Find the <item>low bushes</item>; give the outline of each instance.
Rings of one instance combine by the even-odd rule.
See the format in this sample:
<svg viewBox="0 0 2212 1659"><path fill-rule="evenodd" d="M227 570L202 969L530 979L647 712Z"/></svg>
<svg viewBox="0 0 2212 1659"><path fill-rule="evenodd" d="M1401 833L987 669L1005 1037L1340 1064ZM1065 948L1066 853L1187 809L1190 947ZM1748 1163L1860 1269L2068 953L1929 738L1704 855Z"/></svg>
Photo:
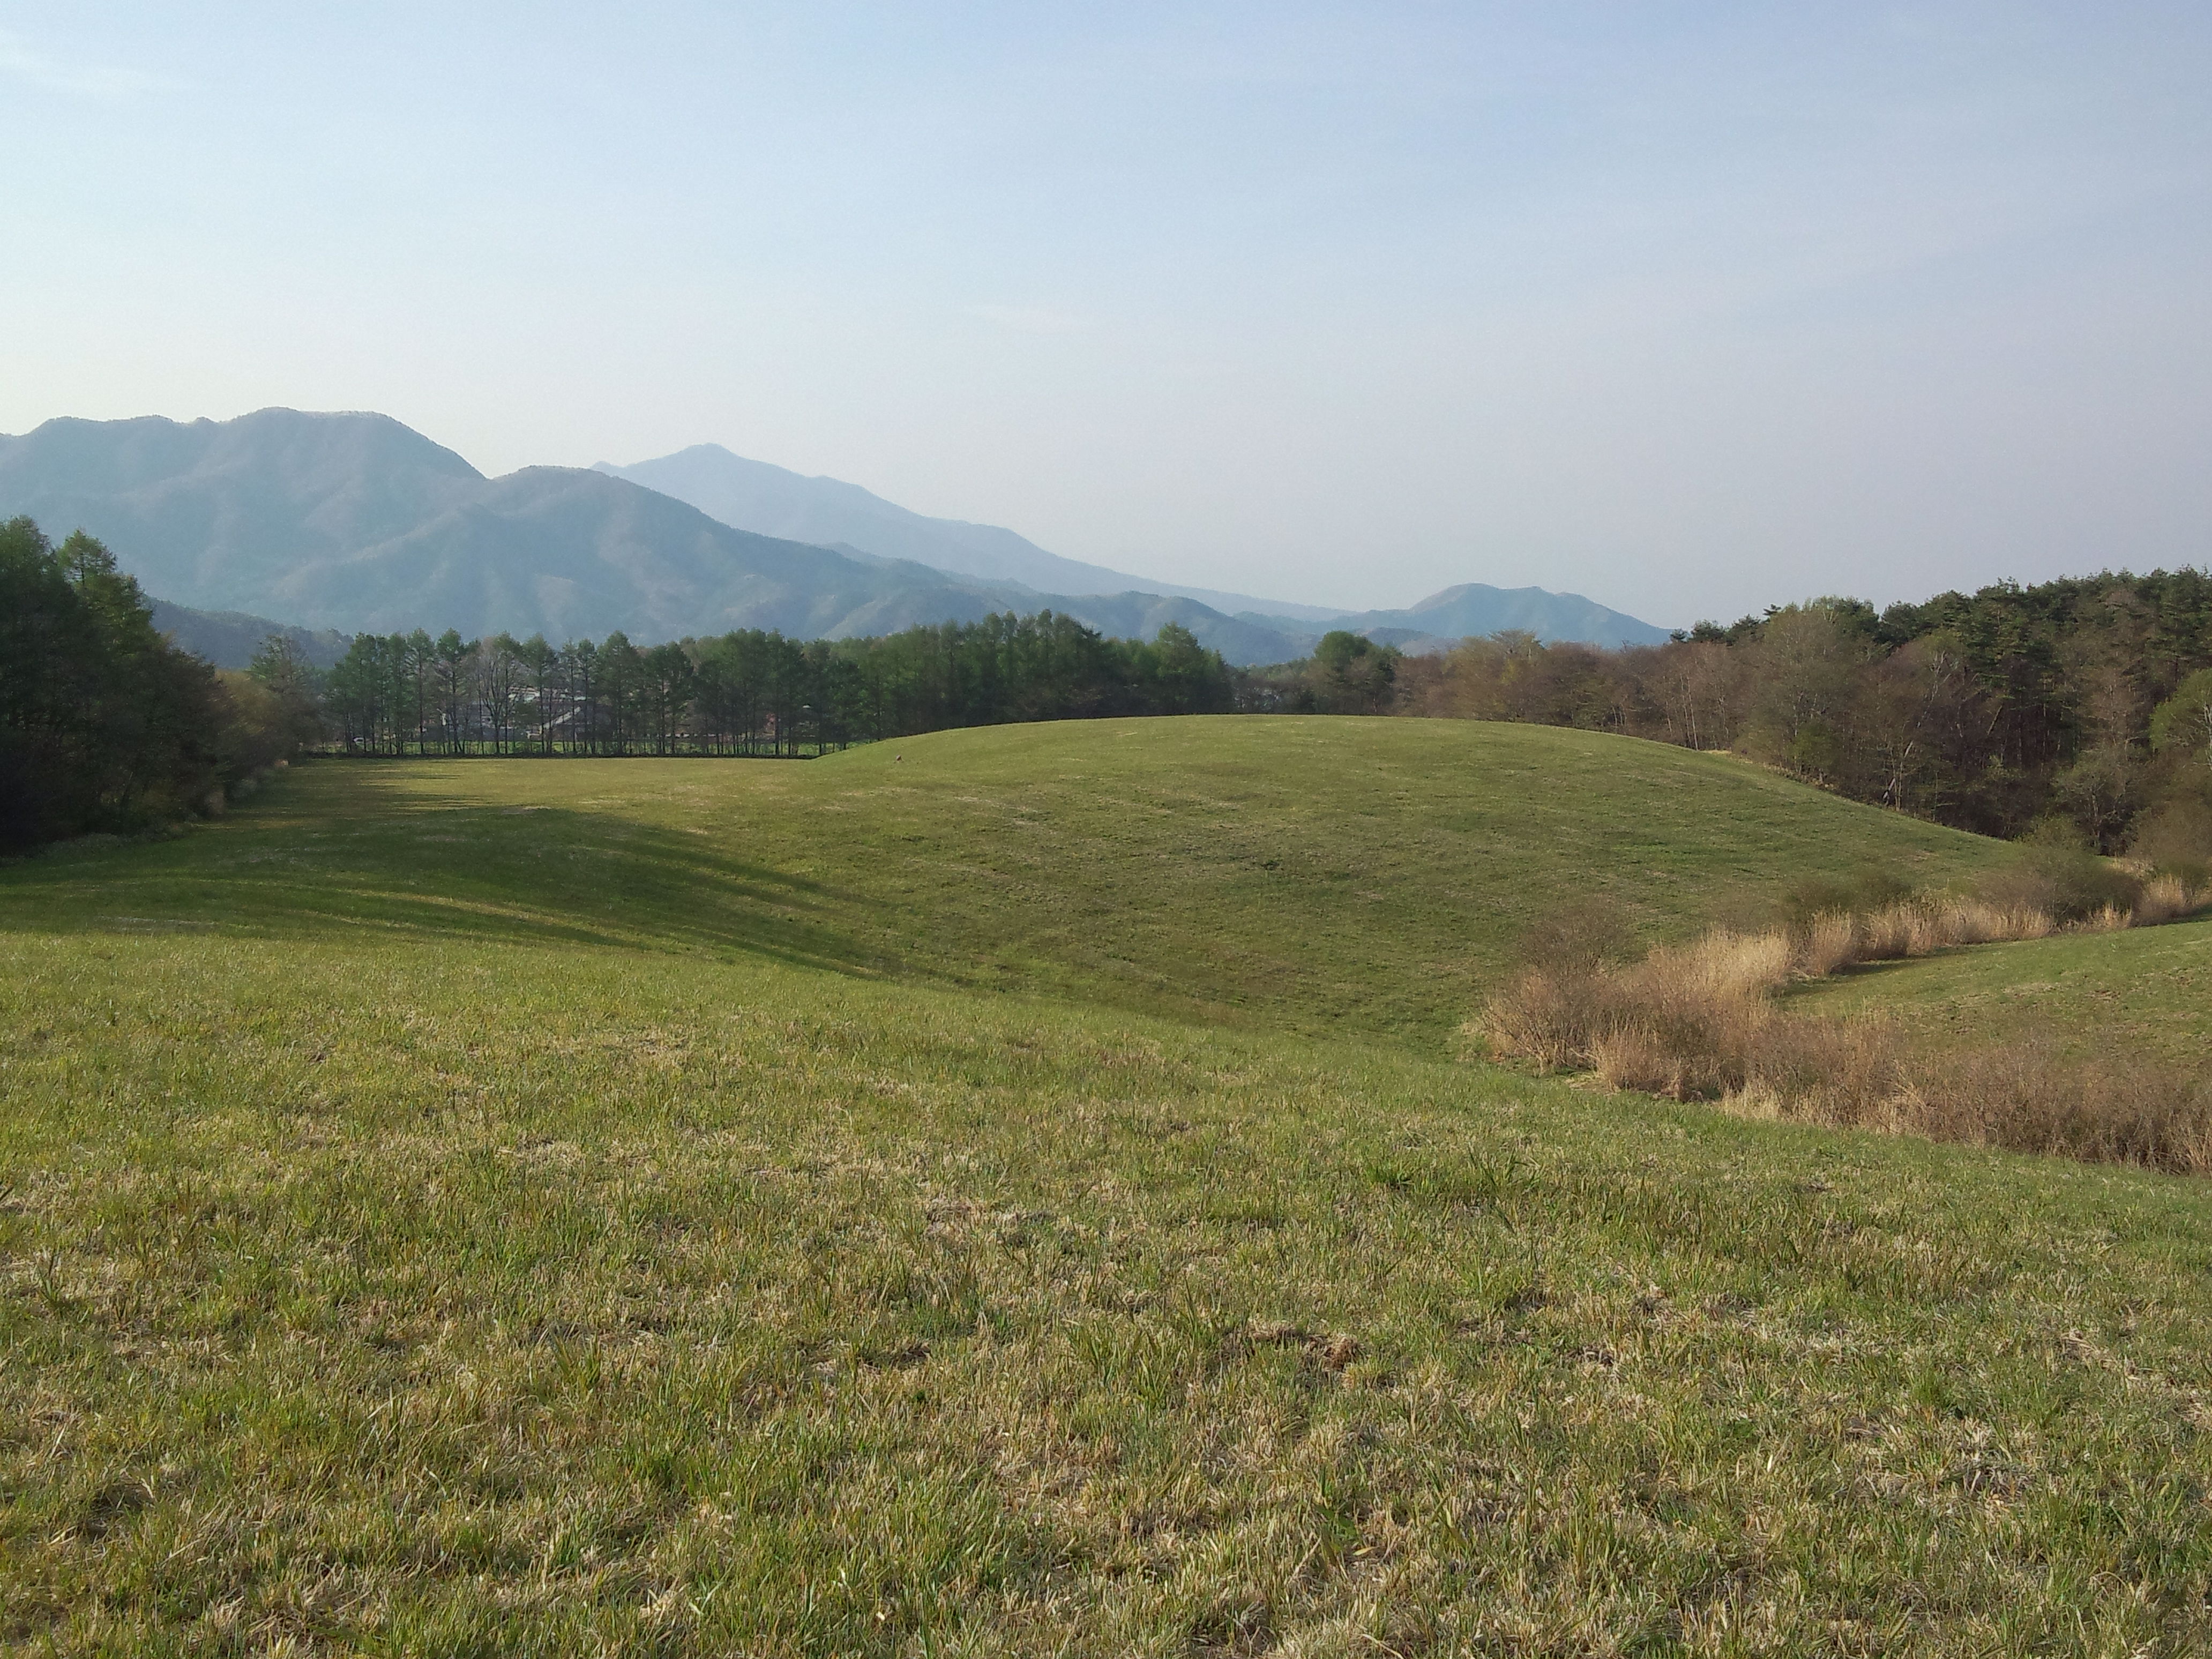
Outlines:
<svg viewBox="0 0 2212 1659"><path fill-rule="evenodd" d="M2060 926L2101 918L2100 927L2120 926L2112 919L2134 910L2143 896L2145 882L2142 875L2063 842L2030 842L2024 844L2016 864L1986 884L1984 895L1991 902L2011 909L2039 911Z"/></svg>
<svg viewBox="0 0 2212 1659"><path fill-rule="evenodd" d="M1967 1050L1932 1062L1883 1103L1884 1116L1871 1120L1876 1126L1942 1139L2094 1160L2130 1163L2191 1173L2212 1172L2212 1079L2124 1055L2106 1055L2092 1061L2069 1060L2045 1038Z"/></svg>
<svg viewBox="0 0 2212 1659"><path fill-rule="evenodd" d="M1776 1000L1784 987L1860 963L1921 956L1951 946L2042 937L2059 929L2100 930L2167 921L2202 908L2212 896L2172 876L2124 876L2129 885L2086 881L2061 860L2023 860L2024 869L1979 896L1894 899L1867 912L1815 910L1790 925L1755 933L1717 930L1686 946L1662 946L1628 960L1617 921L1594 911L1569 914L1530 935L1520 974L1487 1004L1476 1024L1496 1052L1549 1071L1589 1071L1608 1085L1680 1099L1712 1098L1753 1115L1917 1133L1935 1138L2192 1171L2212 1171L2212 1081L2127 1060L2067 1061L2047 1044L2009 1045L1926 1061L1909 1056L1894 1024L1879 1017L1829 1018L1792 1012ZM2032 897L2052 899L2064 919Z"/></svg>

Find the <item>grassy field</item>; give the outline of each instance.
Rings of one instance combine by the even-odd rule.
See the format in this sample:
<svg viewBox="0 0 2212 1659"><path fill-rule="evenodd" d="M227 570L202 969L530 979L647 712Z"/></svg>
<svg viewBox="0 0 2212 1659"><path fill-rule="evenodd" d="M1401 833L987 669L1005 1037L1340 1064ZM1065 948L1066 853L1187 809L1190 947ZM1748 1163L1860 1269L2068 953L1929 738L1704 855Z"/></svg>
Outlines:
<svg viewBox="0 0 2212 1659"><path fill-rule="evenodd" d="M1924 959L1863 969L1796 993L1792 1003L1810 1011L1842 1013L1880 1010L1895 1013L1915 1040L1936 1049L1984 1042L2031 1040L2050 1043L2065 1055L2142 1054L2197 1067L2212 1046L2212 917L2166 925L2109 933L2074 934L1948 952Z"/></svg>
<svg viewBox="0 0 2212 1659"><path fill-rule="evenodd" d="M0 1644L66 1653L2194 1654L2212 1644L2212 1225L2200 1182L1765 1124L1454 1063L1444 1035L1522 918L1596 877L1662 932L1765 898L1804 866L1909 857L1932 876L1974 869L1991 849L1692 756L1533 727L1252 721L967 732L805 765L647 763L303 767L233 819L166 844L73 851L0 872Z"/></svg>
<svg viewBox="0 0 2212 1659"><path fill-rule="evenodd" d="M0 892L12 925L210 927L222 937L325 937L337 925L402 933L756 955L843 972L1057 994L1085 1003L1280 1030L1393 1036L1441 1051L1529 921L1569 899L1605 896L1655 937L1766 906L1791 879L1884 866L1930 884L1976 872L2004 854L1997 844L1845 802L1723 757L1557 728L1395 720L1222 718L1071 723L949 732L806 763L607 762L308 763L253 811L168 846L42 859L10 873Z"/></svg>

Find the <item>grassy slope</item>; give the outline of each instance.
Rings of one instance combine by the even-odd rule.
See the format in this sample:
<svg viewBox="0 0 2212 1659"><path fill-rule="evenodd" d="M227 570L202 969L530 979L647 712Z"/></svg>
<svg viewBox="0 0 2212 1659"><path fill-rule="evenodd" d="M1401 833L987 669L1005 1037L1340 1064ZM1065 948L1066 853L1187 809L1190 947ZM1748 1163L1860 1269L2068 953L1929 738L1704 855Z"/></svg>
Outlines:
<svg viewBox="0 0 2212 1659"><path fill-rule="evenodd" d="M185 841L17 866L0 884L0 1641L127 1652L315 1645L385 1651L1280 1652L2174 1652L2209 1641L2212 1206L2196 1182L1766 1125L1528 1081L1434 1057L1433 929L1397 965L1358 919L1419 920L1410 855L1371 901L1338 890L1328 859L1283 879L1357 971L1246 987L1247 1030L1125 1012L1185 961L1161 904L1275 949L1296 935L1242 872L1158 866L1158 848L1217 847L1224 811L1102 816L1154 763L1028 791L981 733L957 773L921 746L817 766L338 769L286 781L265 806ZM1533 904L1565 827L1467 793L1462 836ZM1865 817L1729 769L1705 775L1780 802L1778 833L1845 858ZM1152 899L1033 862L1093 811ZM1352 728L1304 793L1354 800L1368 746ZM1692 917L1694 852L1676 848L1674 880L1633 878L1660 919ZM1762 837L1749 792L1711 866L1744 884ZM1651 790L1631 832L1658 848L1695 806ZM590 799L513 815L485 798L567 778ZM1399 1044L1286 1034L1330 1015L1333 998ZM963 881L936 873L963 823L993 830ZM1079 763L1081 732L1002 734ZM976 998L957 979L1100 994ZM1338 804L1309 822L1376 832ZM1291 766L1242 787L1299 793ZM840 803L867 834L822 835Z"/></svg>
<svg viewBox="0 0 2212 1659"><path fill-rule="evenodd" d="M747 951L868 974L908 970L964 985L1056 991L1088 1002L1307 1030L1400 1035L1440 1048L1529 920L1565 898L1608 895L1652 932L1677 932L1768 900L1794 877L1886 865L1930 882L1976 869L1999 854L1996 844L1844 802L1723 757L1556 728L1447 721L1212 719L1059 724L943 733L802 764L627 762L307 766L264 808L185 842L79 862L50 858L14 872L3 890L10 916L76 927L113 915L216 923L222 932L283 936L339 921L522 940L554 939Z"/></svg>
<svg viewBox="0 0 2212 1659"><path fill-rule="evenodd" d="M246 940L211 958L196 939L18 936L7 981L0 1389L0 1634L142 1652L183 1639L360 1643L389 1651L575 1651L591 1645L892 1653L927 1628L951 1651L1176 1652L1240 1632L1313 1653L1488 1640L1534 1651L2122 1651L2212 1638L2204 1623L2212 1241L2201 1188L2109 1170L1759 1127L1400 1054L835 977L783 966L475 942Z"/></svg>
<svg viewBox="0 0 2212 1659"><path fill-rule="evenodd" d="M1933 1046L2018 1037L2048 1038L2074 1055L2148 1054L2192 1065L2202 1064L2212 1034L2212 918L2120 933L2072 935L1950 952L1926 959L1863 969L1800 994L1794 1000L1809 1010L1837 1013L1878 1008L1896 1013L1921 1040Z"/></svg>

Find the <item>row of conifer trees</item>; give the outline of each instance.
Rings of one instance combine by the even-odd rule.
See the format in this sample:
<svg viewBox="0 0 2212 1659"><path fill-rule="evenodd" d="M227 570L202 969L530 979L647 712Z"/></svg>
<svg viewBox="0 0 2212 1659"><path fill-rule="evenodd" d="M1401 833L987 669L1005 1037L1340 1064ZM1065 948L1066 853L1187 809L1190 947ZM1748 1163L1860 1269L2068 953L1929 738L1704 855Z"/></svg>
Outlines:
<svg viewBox="0 0 2212 1659"><path fill-rule="evenodd" d="M813 754L828 748L951 726L1101 715L1226 712L1235 706L1235 679L1222 658L1172 624L1149 642L1109 640L1071 618L1049 612L914 628L879 638L803 641L756 629L640 647L621 633L555 646L540 637L465 640L457 633L357 636L320 686L320 703L331 741L348 752L367 754Z"/></svg>

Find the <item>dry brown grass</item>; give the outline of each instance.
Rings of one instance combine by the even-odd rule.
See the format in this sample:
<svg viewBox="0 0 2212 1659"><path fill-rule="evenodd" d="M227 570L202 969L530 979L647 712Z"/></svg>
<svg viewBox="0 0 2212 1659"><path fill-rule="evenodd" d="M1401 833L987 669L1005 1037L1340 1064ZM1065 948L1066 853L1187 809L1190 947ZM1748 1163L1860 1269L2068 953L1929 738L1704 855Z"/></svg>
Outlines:
<svg viewBox="0 0 2212 1659"><path fill-rule="evenodd" d="M1966 1050L1929 1063L1882 1105L1887 1116L1877 1126L1938 1139L2100 1161L2136 1164L2197 1174L2212 1171L2212 1079L2123 1054L2069 1061L2050 1042L2032 1040Z"/></svg>
<svg viewBox="0 0 2212 1659"><path fill-rule="evenodd" d="M2133 926L2149 926L2179 919L2203 908L2212 893L2212 889L2192 888L2179 874L2166 873L2154 875L2146 881L2133 913Z"/></svg>
<svg viewBox="0 0 2212 1659"><path fill-rule="evenodd" d="M2044 937L2057 928L2050 913L2032 904L1990 901L1977 897L1938 896L1900 901L1863 915L1829 913L1818 916L1794 939L1797 945L1796 967L1800 977L1818 979L1857 963L1917 957L1956 946Z"/></svg>
<svg viewBox="0 0 2212 1659"><path fill-rule="evenodd" d="M1586 950L1537 951L1524 972L1489 1001L1476 1026L1497 1053L1550 1071L1589 1071L1608 1086L1679 1099L1712 1099L1742 1115L1885 1129L1956 1141L2197 1172L2212 1171L2212 1079L2127 1059L2067 1061L2047 1046L2011 1044L1928 1060L1909 1059L1894 1023L1882 1017L1820 1018L1779 1006L1776 994L1792 981L1821 978L1860 963L1919 957L1956 946L2044 937L2060 928L2050 912L2015 898L1935 897L1902 899L1861 914L1826 911L1793 928L1748 933L1717 930L1685 946L1662 946L1631 963ZM2203 908L2212 896L2166 875L2139 883L2133 904L2081 909L2065 927L2071 931L2107 931L2172 920ZM1595 931L1585 922L1563 934L1582 940Z"/></svg>

